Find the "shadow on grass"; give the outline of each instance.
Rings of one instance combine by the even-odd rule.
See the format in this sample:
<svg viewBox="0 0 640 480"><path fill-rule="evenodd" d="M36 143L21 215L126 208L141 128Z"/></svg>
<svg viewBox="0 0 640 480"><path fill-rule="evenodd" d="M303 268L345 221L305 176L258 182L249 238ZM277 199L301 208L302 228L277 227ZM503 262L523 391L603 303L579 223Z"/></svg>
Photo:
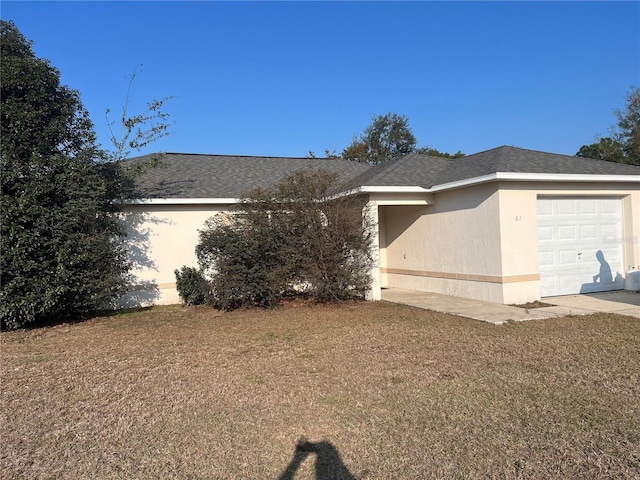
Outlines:
<svg viewBox="0 0 640 480"><path fill-rule="evenodd" d="M105 310L100 310L95 312L92 316L92 318L99 317L116 317L130 314L135 313L148 311L154 308L151 306L147 306L143 307L139 306L140 307L131 307L115 309Z"/></svg>
<svg viewBox="0 0 640 480"><path fill-rule="evenodd" d="M344 464L337 449L329 441L309 442L305 437L301 437L296 444L293 457L282 474L278 478L278 480L293 480L296 473L299 467L310 454L315 454L316 456L314 467L316 480L356 480L356 478L348 469Z"/></svg>
<svg viewBox="0 0 640 480"><path fill-rule="evenodd" d="M63 325L70 325L83 323L96 318L125 316L129 314L151 310L154 307L151 306L147 307L136 307L117 309L99 310L80 315L73 317L66 317L46 319L40 320L21 327L15 330L23 330L27 331L56 327Z"/></svg>

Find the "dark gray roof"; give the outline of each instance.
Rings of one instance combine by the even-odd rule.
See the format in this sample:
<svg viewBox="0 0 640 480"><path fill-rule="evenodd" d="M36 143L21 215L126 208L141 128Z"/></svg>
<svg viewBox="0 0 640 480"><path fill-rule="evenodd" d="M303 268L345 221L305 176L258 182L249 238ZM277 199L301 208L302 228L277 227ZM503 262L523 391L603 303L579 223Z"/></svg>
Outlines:
<svg viewBox="0 0 640 480"><path fill-rule="evenodd" d="M578 157L555 154L512 147L505 146L456 159L447 159L417 154L410 154L397 159L374 167L351 181L359 186L420 186L426 188L498 173L542 173L562 175L567 174L606 175L640 175L640 167Z"/></svg>
<svg viewBox="0 0 640 480"><path fill-rule="evenodd" d="M321 159L241 156L167 153L162 155L160 166L152 169L136 181L137 193L141 198L241 198L255 188L268 188L289 174L302 170L327 170L337 173L341 181L345 182L372 167L367 165L340 159ZM151 156L143 156L131 159L126 162L135 163L147 159Z"/></svg>
<svg viewBox="0 0 640 480"><path fill-rule="evenodd" d="M328 170L338 173L346 188L369 186L418 186L426 188L498 173L545 173L556 174L560 177L565 174L604 175L640 175L640 167L590 159L504 146L456 159L447 159L413 153L389 162L375 166L339 159L288 158L167 153L163 155L160 167L151 170L137 181L138 194L143 198L241 198L253 189L269 187L292 172L303 170ZM135 163L150 156L133 158L127 162Z"/></svg>
<svg viewBox="0 0 640 480"><path fill-rule="evenodd" d="M434 157L415 153L413 153L391 161L379 164L366 171L351 181L356 186L429 186L433 185L435 181L445 170L453 165L450 160L438 157Z"/></svg>
<svg viewBox="0 0 640 480"><path fill-rule="evenodd" d="M565 174L604 175L640 175L640 167L599 160L549 153L506 146L496 148L451 161L451 168L445 170L437 177L434 186L496 173L542 173L563 175Z"/></svg>

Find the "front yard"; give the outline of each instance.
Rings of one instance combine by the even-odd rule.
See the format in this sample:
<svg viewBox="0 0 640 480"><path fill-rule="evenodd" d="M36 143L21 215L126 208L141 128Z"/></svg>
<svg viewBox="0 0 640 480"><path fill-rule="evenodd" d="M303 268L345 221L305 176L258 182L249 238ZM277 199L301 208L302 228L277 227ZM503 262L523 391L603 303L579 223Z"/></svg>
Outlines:
<svg viewBox="0 0 640 480"><path fill-rule="evenodd" d="M207 308L166 307L104 317L82 323L1 334L0 478L97 478L310 479L345 478L386 479L449 478L638 478L640 474L640 320L607 314L497 325L381 302L322 307L291 306L275 311L239 311L223 314ZM312 443L294 455L294 446L302 434Z"/></svg>

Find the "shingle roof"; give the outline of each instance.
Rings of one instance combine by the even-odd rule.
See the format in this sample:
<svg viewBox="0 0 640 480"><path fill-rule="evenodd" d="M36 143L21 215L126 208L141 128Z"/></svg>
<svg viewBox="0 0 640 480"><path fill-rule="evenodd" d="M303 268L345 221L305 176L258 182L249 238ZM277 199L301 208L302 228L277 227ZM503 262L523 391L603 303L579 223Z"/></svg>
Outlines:
<svg viewBox="0 0 640 480"><path fill-rule="evenodd" d="M428 188L453 182L462 181L497 173L527 173L602 175L640 175L640 167L584 158L549 153L505 146L456 159L447 159L413 153L383 164L374 166L338 159L324 159L236 156L168 153L162 157L162 166L151 170L137 181L138 194L143 198L185 199L190 198L241 198L255 188L268 188L290 173L301 170L328 170L338 173L341 181L348 187L390 187L417 186ZM136 157L128 161L133 163L149 157Z"/></svg>
<svg viewBox="0 0 640 480"><path fill-rule="evenodd" d="M497 173L529 173L601 175L640 175L640 167L578 157L543 152L512 147L504 146L456 159L447 159L417 154L410 154L384 164L377 165L351 181L360 186L417 186L428 188L453 182L471 179Z"/></svg>
<svg viewBox="0 0 640 480"><path fill-rule="evenodd" d="M640 175L640 167L599 160L543 152L506 146L496 148L464 157L460 159L452 160L451 168L445 170L436 178L435 185L441 185L447 183L478 177L495 173L536 173L559 174L608 175Z"/></svg>
<svg viewBox="0 0 640 480"><path fill-rule="evenodd" d="M144 198L241 198L255 188L268 188L290 173L301 170L327 170L337 173L341 181L347 181L371 167L367 165L340 159L322 159L212 155L168 153L162 155L161 166L151 170L136 181L137 194ZM147 159L148 155L127 160L132 163Z"/></svg>
<svg viewBox="0 0 640 480"><path fill-rule="evenodd" d="M443 173L444 170L453 166L453 163L448 159L412 153L397 159L376 165L350 181L356 186L428 186L433 185L436 178Z"/></svg>

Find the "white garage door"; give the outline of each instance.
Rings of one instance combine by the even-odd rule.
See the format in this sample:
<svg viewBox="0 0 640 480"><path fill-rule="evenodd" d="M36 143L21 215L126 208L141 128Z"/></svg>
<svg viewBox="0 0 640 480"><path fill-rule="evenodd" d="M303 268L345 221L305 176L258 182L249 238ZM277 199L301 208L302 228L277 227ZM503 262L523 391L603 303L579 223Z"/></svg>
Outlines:
<svg viewBox="0 0 640 480"><path fill-rule="evenodd" d="M624 276L622 246L622 208L620 198L552 198L539 197L538 202L538 224L539 256L542 297L548 296L584 293L621 289L624 285Z"/></svg>

